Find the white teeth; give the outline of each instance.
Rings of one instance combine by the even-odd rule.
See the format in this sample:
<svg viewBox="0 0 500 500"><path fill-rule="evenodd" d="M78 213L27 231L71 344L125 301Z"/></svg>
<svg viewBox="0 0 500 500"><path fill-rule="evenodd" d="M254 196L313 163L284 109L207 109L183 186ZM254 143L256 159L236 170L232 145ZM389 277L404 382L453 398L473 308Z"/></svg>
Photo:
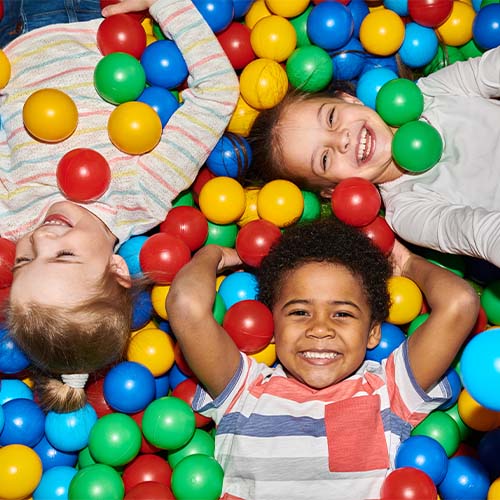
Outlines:
<svg viewBox="0 0 500 500"><path fill-rule="evenodd" d="M360 140L358 149L357 156L358 161L364 161L368 156L370 152L371 146L371 136L368 132L366 128L363 128L361 132Z"/></svg>
<svg viewBox="0 0 500 500"><path fill-rule="evenodd" d="M67 224L61 221L54 220L50 220L43 223L44 226L49 225L54 225L67 226Z"/></svg>
<svg viewBox="0 0 500 500"><path fill-rule="evenodd" d="M338 352L325 352L311 351L307 351L302 353L302 354L305 358L314 359L334 359L338 356Z"/></svg>

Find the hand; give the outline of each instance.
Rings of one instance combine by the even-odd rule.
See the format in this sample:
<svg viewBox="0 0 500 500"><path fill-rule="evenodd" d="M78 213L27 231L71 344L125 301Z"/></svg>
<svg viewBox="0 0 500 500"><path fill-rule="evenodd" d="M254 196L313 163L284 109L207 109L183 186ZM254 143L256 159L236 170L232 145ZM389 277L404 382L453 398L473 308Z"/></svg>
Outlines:
<svg viewBox="0 0 500 500"><path fill-rule="evenodd" d="M117 3L109 5L102 9L102 13L103 17L108 17L117 14L121 13L136 12L140 12L148 9L154 4L156 0L123 0Z"/></svg>
<svg viewBox="0 0 500 500"><path fill-rule="evenodd" d="M237 266L242 264L242 261L235 249L226 247L220 247L221 251L221 258L218 267L218 272L228 268Z"/></svg>
<svg viewBox="0 0 500 500"><path fill-rule="evenodd" d="M397 240L396 240L390 255L390 260L392 267L394 276L404 276L406 266L409 260L413 254L404 246Z"/></svg>

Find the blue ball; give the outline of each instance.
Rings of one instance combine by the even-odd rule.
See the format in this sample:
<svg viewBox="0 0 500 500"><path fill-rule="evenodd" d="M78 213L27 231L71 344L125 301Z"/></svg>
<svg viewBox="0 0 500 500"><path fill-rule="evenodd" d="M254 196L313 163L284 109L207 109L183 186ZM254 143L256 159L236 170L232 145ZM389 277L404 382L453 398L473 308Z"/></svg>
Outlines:
<svg viewBox="0 0 500 500"><path fill-rule="evenodd" d="M254 1L255 0L231 0L233 1L234 13L234 19L238 19L243 17L247 13Z"/></svg>
<svg viewBox="0 0 500 500"><path fill-rule="evenodd" d="M149 85L162 87L168 89L174 89L182 83L188 76L188 69L182 54L175 43L170 40L159 40L152 43L146 47L141 57L141 63L145 71L147 81Z"/></svg>
<svg viewBox="0 0 500 500"><path fill-rule="evenodd" d="M412 68L420 68L431 62L437 53L439 42L435 30L431 28L426 27L410 21L405 27L405 35L403 43L399 50L399 54L403 63Z"/></svg>
<svg viewBox="0 0 500 500"><path fill-rule="evenodd" d="M258 286L256 277L254 274L247 272L239 272L228 275L221 283L218 292L222 298L227 311L233 304L243 300L252 300L256 299L258 291Z"/></svg>
<svg viewBox="0 0 500 500"><path fill-rule="evenodd" d="M143 277L143 273L141 268L140 263L139 257L140 251L145 242L149 237L141 235L139 236L134 236L130 238L122 244L118 251L118 255L119 255L125 260L132 278L139 278Z"/></svg>
<svg viewBox="0 0 500 500"><path fill-rule="evenodd" d="M45 471L54 467L64 466L71 467L75 466L78 460L78 454L75 452L64 452L53 447L49 442L45 436L43 436L33 449L37 453L41 460L43 469Z"/></svg>
<svg viewBox="0 0 500 500"><path fill-rule="evenodd" d="M158 399L162 397L167 396L170 389L169 376L168 372L166 374L156 377L155 378L155 399Z"/></svg>
<svg viewBox="0 0 500 500"><path fill-rule="evenodd" d="M10 444L21 444L32 447L38 443L44 435L45 415L39 406L32 399L13 399L2 405L4 416L4 425L0 437L0 446L6 446Z"/></svg>
<svg viewBox="0 0 500 500"><path fill-rule="evenodd" d="M13 399L29 399L33 400L33 395L32 391L25 383L20 380L16 379L3 379L0 384L0 404L2 405L9 401Z"/></svg>
<svg viewBox="0 0 500 500"><path fill-rule="evenodd" d="M0 330L0 372L6 374L14 374L22 371L30 365L30 361L24 353L8 334L8 331L5 327Z"/></svg>
<svg viewBox="0 0 500 500"><path fill-rule="evenodd" d="M368 71L362 74L358 81L356 92L357 97L367 106L376 109L376 97L381 87L390 80L398 78L398 74L389 69L383 68L376 68Z"/></svg>
<svg viewBox="0 0 500 500"><path fill-rule="evenodd" d="M336 2L325 2L317 5L312 9L307 20L307 34L312 43L328 51L337 49L345 45L354 33L354 21L350 11L347 7L340 3Z"/></svg>
<svg viewBox="0 0 500 500"><path fill-rule="evenodd" d="M348 6L349 9L353 18L354 24L354 30L353 35L355 38L359 38L360 27L363 20L370 12L365 0L351 0Z"/></svg>
<svg viewBox="0 0 500 500"><path fill-rule="evenodd" d="M219 140L207 159L206 164L209 170L216 176L224 176L233 178L237 178L246 168L251 163L252 157L251 147L246 139L242 136L225 133Z"/></svg>
<svg viewBox="0 0 500 500"><path fill-rule="evenodd" d="M164 88L156 86L151 86L145 88L141 95L137 99L137 101L145 103L152 107L155 110L159 117L163 127L164 127L172 115L178 108L180 105L178 101L171 92Z"/></svg>
<svg viewBox="0 0 500 500"><path fill-rule="evenodd" d="M367 349L365 356L365 359L380 362L388 357L393 351L396 348L406 339L406 335L404 333L398 326L383 322L381 330L381 338L379 344L375 347L371 349Z"/></svg>
<svg viewBox="0 0 500 500"><path fill-rule="evenodd" d="M490 485L487 469L476 459L468 456L457 456L449 459L448 466L448 470L445 477L438 487L438 491L442 500L470 500L485 499Z"/></svg>
<svg viewBox="0 0 500 500"><path fill-rule="evenodd" d="M5 417L3 408L0 404L0 434L3 429L5 422Z"/></svg>
<svg viewBox="0 0 500 500"><path fill-rule="evenodd" d="M443 403L439 406L439 410L446 410L450 408L456 404L462 390L462 383L460 377L458 373L454 368L450 367L445 374L445 376L449 382L452 394L449 400Z"/></svg>
<svg viewBox="0 0 500 500"><path fill-rule="evenodd" d="M214 33L219 33L227 28L233 20L234 15L233 0L193 0L193 3L203 17Z"/></svg>
<svg viewBox="0 0 500 500"><path fill-rule="evenodd" d="M398 74L399 70L397 62L395 56L390 56L380 57L372 55L367 53L364 66L361 73L361 76L368 71L375 69L385 68L390 70L397 74Z"/></svg>
<svg viewBox="0 0 500 500"><path fill-rule="evenodd" d="M71 481L78 471L75 468L66 466L57 466L43 473L40 481L37 487L33 493L33 500L58 500L68 500L69 486Z"/></svg>
<svg viewBox="0 0 500 500"><path fill-rule="evenodd" d="M135 413L144 410L149 403L152 402L155 397L156 388L154 376L144 365L136 362L124 361L115 366L109 370L104 379L103 390L105 400L114 410L128 414Z"/></svg>
<svg viewBox="0 0 500 500"><path fill-rule="evenodd" d="M416 436L411 436L400 444L395 459L395 464L396 468L409 467L417 468L428 474L437 486L444 478L446 474L448 466L448 458L446 452L441 444L437 441L429 436L418 435Z"/></svg>
<svg viewBox="0 0 500 500"><path fill-rule="evenodd" d="M482 464L488 471L490 480L493 481L499 477L500 477L500 427L484 434L480 440L477 448L479 459Z"/></svg>
<svg viewBox="0 0 500 500"><path fill-rule="evenodd" d="M473 22L473 38L477 45L484 50L487 50L496 47L500 44L500 4L496 3L492 3L481 8L476 15Z"/></svg>
<svg viewBox="0 0 500 500"><path fill-rule="evenodd" d="M354 80L359 76L365 63L365 59L366 53L359 40L353 37L347 44L332 54L333 74L335 80Z"/></svg>
<svg viewBox="0 0 500 500"><path fill-rule="evenodd" d="M464 386L473 399L483 406L494 411L500 411L500 392L497 387L500 387L500 329L496 328L482 332L474 336L466 345L462 353L460 361L460 369Z"/></svg>
<svg viewBox="0 0 500 500"><path fill-rule="evenodd" d="M97 414L91 405L87 403L81 408L72 412L60 413L49 411L46 417L45 426L45 435L50 444L55 448L64 452L74 452L79 451L87 446L89 434L91 429L97 420Z"/></svg>
<svg viewBox="0 0 500 500"><path fill-rule="evenodd" d="M151 299L151 295L148 291L144 290L137 295L134 299L133 305L132 320L132 324L131 326L132 330L137 330L141 328L147 324L151 319L154 311Z"/></svg>
<svg viewBox="0 0 500 500"><path fill-rule="evenodd" d="M406 16L409 14L408 7L408 0L384 0L384 7L395 12L400 16Z"/></svg>
<svg viewBox="0 0 500 500"><path fill-rule="evenodd" d="M168 372L170 388L173 390L177 387L180 383L189 378L187 375L186 375L181 371L176 363L174 363L172 367Z"/></svg>

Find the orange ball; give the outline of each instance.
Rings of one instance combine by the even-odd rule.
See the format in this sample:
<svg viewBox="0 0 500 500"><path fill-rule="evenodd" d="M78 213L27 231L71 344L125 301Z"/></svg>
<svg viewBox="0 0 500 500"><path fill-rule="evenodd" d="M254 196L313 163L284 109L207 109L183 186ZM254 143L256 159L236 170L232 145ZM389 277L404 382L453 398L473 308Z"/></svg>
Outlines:
<svg viewBox="0 0 500 500"><path fill-rule="evenodd" d="M70 97L65 93L56 89L41 89L30 95L24 104L22 113L24 125L28 132L37 139L44 142L53 143L63 141L73 134L78 124L78 113L76 105Z"/></svg>
<svg viewBox="0 0 500 500"><path fill-rule="evenodd" d="M257 198L257 208L260 218L264 219L280 227L285 227L290 225L297 221L301 216L304 208L304 199L301 190L292 182L285 180L274 180L266 184L261 188Z"/></svg>
<svg viewBox="0 0 500 500"><path fill-rule="evenodd" d="M473 36L473 24L476 14L472 6L461 1L454 1L451 13L447 20L436 29L437 34L444 44L452 46L460 46L469 42Z"/></svg>
<svg viewBox="0 0 500 500"><path fill-rule="evenodd" d="M9 60L3 51L0 48L0 89L3 89L8 83L10 79L11 75L11 65Z"/></svg>
<svg viewBox="0 0 500 500"><path fill-rule="evenodd" d="M360 27L359 38L362 45L369 52L375 55L384 56L388 56L398 51L404 41L405 31L405 26L400 16L393 11L385 9L371 11L363 20Z"/></svg>
<svg viewBox="0 0 500 500"><path fill-rule="evenodd" d="M402 276L392 276L388 281L388 288L391 304L387 321L396 325L400 325L409 323L419 315L423 304L423 298L422 293L416 283L410 279Z"/></svg>

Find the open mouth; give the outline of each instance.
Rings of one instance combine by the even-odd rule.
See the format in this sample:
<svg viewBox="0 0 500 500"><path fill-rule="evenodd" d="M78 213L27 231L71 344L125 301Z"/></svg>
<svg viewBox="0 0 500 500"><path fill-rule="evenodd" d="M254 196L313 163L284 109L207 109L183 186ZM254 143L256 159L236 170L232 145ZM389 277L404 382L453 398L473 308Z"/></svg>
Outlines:
<svg viewBox="0 0 500 500"><path fill-rule="evenodd" d="M374 141L373 135L370 130L363 126L360 131L359 138L357 153L357 159L358 163L363 163L370 159L373 151Z"/></svg>
<svg viewBox="0 0 500 500"><path fill-rule="evenodd" d="M313 361L330 361L336 359L341 354L335 351L303 351L299 354L304 358Z"/></svg>
<svg viewBox="0 0 500 500"><path fill-rule="evenodd" d="M62 215L58 214L51 214L53 215L48 215L45 219L42 224L44 226L55 226L74 227L71 223L67 218Z"/></svg>

